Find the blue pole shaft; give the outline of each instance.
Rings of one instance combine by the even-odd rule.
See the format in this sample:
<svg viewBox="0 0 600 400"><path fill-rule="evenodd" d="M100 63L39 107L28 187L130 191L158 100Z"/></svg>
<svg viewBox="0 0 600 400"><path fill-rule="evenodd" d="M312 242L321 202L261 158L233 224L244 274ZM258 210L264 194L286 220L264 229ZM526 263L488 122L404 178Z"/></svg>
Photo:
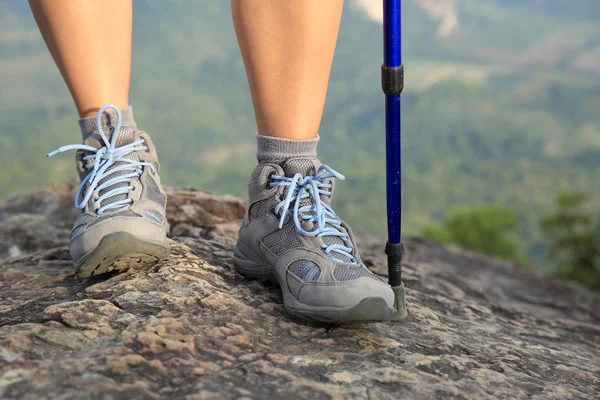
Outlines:
<svg viewBox="0 0 600 400"><path fill-rule="evenodd" d="M392 244L399 244L401 241L401 172L400 138L400 123L399 116L400 100L399 96L386 96L386 133L387 193L388 242Z"/></svg>
<svg viewBox="0 0 600 400"><path fill-rule="evenodd" d="M386 95L386 138L387 206L388 228L388 243L393 244L401 244L401 121L400 109L401 105L400 94L396 95ZM384 67L398 67L402 66L401 49L401 0L384 0L384 6Z"/></svg>

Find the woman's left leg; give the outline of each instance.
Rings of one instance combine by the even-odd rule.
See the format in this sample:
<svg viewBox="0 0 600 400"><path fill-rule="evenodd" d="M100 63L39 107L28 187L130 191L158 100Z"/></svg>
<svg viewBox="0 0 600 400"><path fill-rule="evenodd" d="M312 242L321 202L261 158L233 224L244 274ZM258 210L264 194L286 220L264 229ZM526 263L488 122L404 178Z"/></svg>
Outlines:
<svg viewBox="0 0 600 400"><path fill-rule="evenodd" d="M318 135L343 4L343 0L299 0L295 1L253 0L232 0L233 18L251 92L257 124L258 165L251 175L249 189L249 208L241 228L234 254L236 269L245 276L261 279L277 279L283 291L286 310L297 317L329 322L389 320L394 314L394 294L386 282L370 272L361 261L348 226L336 216L331 207L334 179L344 177L317 160Z"/></svg>
<svg viewBox="0 0 600 400"><path fill-rule="evenodd" d="M329 76L338 33L343 5L343 0L303 0L299 1L241 0L232 0L232 14L240 48L244 61L254 107L258 131L261 135L292 139L311 139L317 136L324 106Z"/></svg>

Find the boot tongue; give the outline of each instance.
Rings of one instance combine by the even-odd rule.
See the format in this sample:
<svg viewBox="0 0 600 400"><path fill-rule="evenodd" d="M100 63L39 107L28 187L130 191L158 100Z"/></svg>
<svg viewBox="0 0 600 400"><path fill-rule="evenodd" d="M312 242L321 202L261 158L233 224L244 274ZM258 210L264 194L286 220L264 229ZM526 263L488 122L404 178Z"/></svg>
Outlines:
<svg viewBox="0 0 600 400"><path fill-rule="evenodd" d="M103 132L110 144L113 139L113 135L117 135L116 138L115 147L121 147L134 142L136 139L137 130L135 126L121 126L118 132L115 132L112 122L109 118L104 117L109 113L104 113L102 120L102 126ZM99 149L107 145L96 128L84 138L84 144ZM111 190L128 186L128 182L120 182L100 190L99 195L101 196ZM102 200L101 207L119 200L123 200L127 198L127 194L122 194ZM124 175L129 174L131 170L126 170L113 173L108 175L99 182L101 184L113 178ZM139 157L137 152L131 152L123 157L139 163ZM107 170L107 174L114 168L127 164L125 161L116 161ZM89 171L84 169L82 180ZM86 163L93 163L95 159L90 159ZM89 152L83 152L83 155L89 155ZM116 126L116 117L114 123Z"/></svg>
<svg viewBox="0 0 600 400"><path fill-rule="evenodd" d="M102 147L105 143L101 143L100 136L97 130L98 121L96 116L92 117L86 117L79 120L79 124L83 140L85 141L90 138L93 137L99 141L97 146ZM100 118L100 124L105 134L110 141L112 132L118 123L118 116L116 111L111 108L107 108L102 114ZM137 131L137 126L133 116L133 112L131 106L130 106L120 110L121 118L121 127L120 132L121 134L124 128L130 128L131 133ZM116 139L119 141L133 139L133 137L130 138L124 137ZM123 144L117 143L117 147L127 143L128 142L121 143Z"/></svg>
<svg viewBox="0 0 600 400"><path fill-rule="evenodd" d="M121 147L131 143L135 141L135 131L130 127L121 127L118 133L115 133L113 127L108 127L104 126L103 131L109 142L112 143L113 135L117 134L116 140L115 147ZM98 149L106 146L106 144L98 131L95 131L90 134L84 139L84 144ZM132 154L137 161L137 154Z"/></svg>
<svg viewBox="0 0 600 400"><path fill-rule="evenodd" d="M284 161L281 165L286 176L291 178L297 173L299 173L303 176L314 176L322 163L316 158L297 157L299 158L290 158Z"/></svg>
<svg viewBox="0 0 600 400"><path fill-rule="evenodd" d="M316 158L292 158L288 159L281 164L282 169L287 177L293 177L296 173L300 173L303 177L308 176L315 176L319 167L323 164ZM328 245L336 244L346 246L345 242L340 237L334 236L321 236L317 240L322 240L323 244ZM311 230L318 227L318 223L315 221L311 223L305 223L305 229ZM331 201L332 196L321 195L321 201L329 205ZM301 199L300 206L310 205L313 200L309 198ZM332 183L332 188L328 190L333 194L334 178L329 178L323 181L326 183ZM335 256L346 262L351 262L350 258L339 255ZM283 194L287 194L287 190ZM328 227L332 227L330 224Z"/></svg>
<svg viewBox="0 0 600 400"><path fill-rule="evenodd" d="M299 157L295 158L291 158L284 161L281 165L285 175L291 179L296 173L300 173L303 177L310 176L315 176L319 168L323 164L316 158ZM334 179L325 179L324 183L332 183L331 196L321 195L321 200L328 204L331 202L333 191ZM306 205L310 200L306 199L302 201L302 205Z"/></svg>
<svg viewBox="0 0 600 400"><path fill-rule="evenodd" d="M120 110L121 116L121 126L117 135L115 146L120 147L129 144L136 140L137 126L133 117L132 107L128 107ZM98 121L97 117L88 117L79 119L79 124L84 144L88 145L92 147L99 148L106 146L98 130ZM109 108L103 112L100 118L100 124L104 134L110 142L113 138L114 132L118 122L118 116L115 110Z"/></svg>

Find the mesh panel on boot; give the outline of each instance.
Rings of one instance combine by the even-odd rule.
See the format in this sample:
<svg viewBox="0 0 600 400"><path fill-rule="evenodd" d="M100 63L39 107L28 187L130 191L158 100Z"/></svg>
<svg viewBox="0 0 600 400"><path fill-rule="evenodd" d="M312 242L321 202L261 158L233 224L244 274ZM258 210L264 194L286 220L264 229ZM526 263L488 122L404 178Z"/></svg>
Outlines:
<svg viewBox="0 0 600 400"><path fill-rule="evenodd" d="M346 245L343 240L339 237L335 236L323 236L322 239L325 244L329 246L330 245L335 244ZM335 251L332 255L337 259L341 260L344 262L351 263L352 259L346 256L336 252ZM319 225L316 222L315 225Z"/></svg>
<svg viewBox="0 0 600 400"><path fill-rule="evenodd" d="M307 260L297 260L289 264L288 271L304 281L315 281L319 278L321 271L319 265L311 261Z"/></svg>
<svg viewBox="0 0 600 400"><path fill-rule="evenodd" d="M346 267L348 266L340 267L339 266L334 269L333 274L337 281L348 281L357 279L361 277L368 277L376 280L383 281L380 277L363 268L357 267Z"/></svg>
<svg viewBox="0 0 600 400"><path fill-rule="evenodd" d="M260 181L260 177L263 169L264 168L260 165L253 170L250 179L250 184L257 183Z"/></svg>
<svg viewBox="0 0 600 400"><path fill-rule="evenodd" d="M145 175L143 179L143 183L147 190L147 195L149 199L160 205L164 208L166 205L166 196L160 192L159 188L155 181L149 175Z"/></svg>
<svg viewBox="0 0 600 400"><path fill-rule="evenodd" d="M255 203L250 207L249 216L250 214L250 219L252 219L266 215L272 202L271 201L270 199L266 199Z"/></svg>
<svg viewBox="0 0 600 400"><path fill-rule="evenodd" d="M287 250L302 247L302 244L297 234L295 226L293 222L289 222L280 229L266 236L263 240L263 244L276 255L280 255Z"/></svg>

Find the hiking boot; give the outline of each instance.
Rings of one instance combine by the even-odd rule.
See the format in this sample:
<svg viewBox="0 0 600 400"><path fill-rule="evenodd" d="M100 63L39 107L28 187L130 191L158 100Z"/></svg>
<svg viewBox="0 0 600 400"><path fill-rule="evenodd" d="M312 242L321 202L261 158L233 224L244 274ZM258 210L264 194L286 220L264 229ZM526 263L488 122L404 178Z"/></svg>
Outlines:
<svg viewBox="0 0 600 400"><path fill-rule="evenodd" d="M153 144L147 133L138 130L133 120L131 108L124 109L125 123L119 108L107 104L99 110L97 119L81 119L82 130L89 132L83 139L83 144L64 146L53 152L49 156L68 150L77 150L76 158L77 168L81 181L75 200L75 207L82 211L75 223L70 238L69 249L79 276L86 277L128 268L131 264L166 258L170 252L167 238L168 224L166 218L166 195L160 183L158 158ZM84 128L84 124L92 125Z"/></svg>
<svg viewBox="0 0 600 400"><path fill-rule="evenodd" d="M350 227L337 216L330 205L335 178L343 180L343 176L314 158L291 158L279 165L269 163L259 164L252 173L249 188L249 207L239 232L239 239L234 250L234 262L236 270L242 275L262 281L271 280L278 282L283 292L285 309L294 316L310 320L339 323L390 320L394 314L394 293L385 281L368 270L361 260Z"/></svg>

